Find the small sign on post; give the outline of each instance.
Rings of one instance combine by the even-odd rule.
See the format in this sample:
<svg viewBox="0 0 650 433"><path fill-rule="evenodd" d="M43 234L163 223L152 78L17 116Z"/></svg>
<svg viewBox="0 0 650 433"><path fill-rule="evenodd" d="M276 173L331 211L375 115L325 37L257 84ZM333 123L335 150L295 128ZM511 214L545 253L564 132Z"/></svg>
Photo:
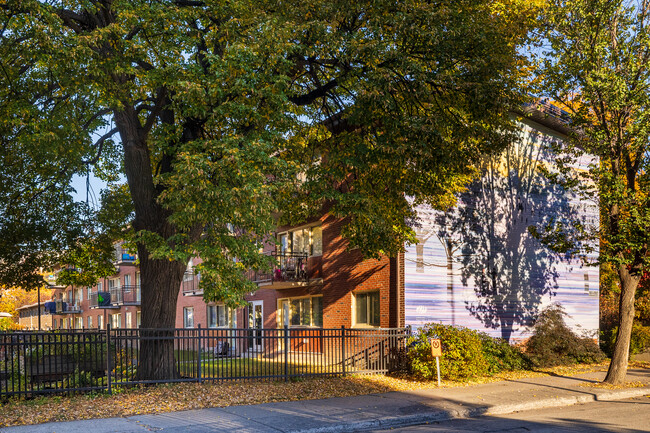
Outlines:
<svg viewBox="0 0 650 433"><path fill-rule="evenodd" d="M441 339L436 338L430 338L429 341L430 343L432 356L435 357L436 361L438 387L442 386L441 385L439 360L442 355Z"/></svg>

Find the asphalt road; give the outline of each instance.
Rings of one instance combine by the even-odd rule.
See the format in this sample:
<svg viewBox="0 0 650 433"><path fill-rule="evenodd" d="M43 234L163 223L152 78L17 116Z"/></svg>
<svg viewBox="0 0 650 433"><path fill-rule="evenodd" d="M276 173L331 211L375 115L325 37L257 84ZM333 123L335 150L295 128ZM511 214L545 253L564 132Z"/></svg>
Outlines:
<svg viewBox="0 0 650 433"><path fill-rule="evenodd" d="M486 416L470 419L462 419L387 430L375 430L376 433L384 432L401 433L413 432L418 433L440 432L463 433L473 432L492 433L565 432L608 432L627 433L650 432L650 397L646 396L627 400L594 402L587 404L556 408L528 411L496 416Z"/></svg>

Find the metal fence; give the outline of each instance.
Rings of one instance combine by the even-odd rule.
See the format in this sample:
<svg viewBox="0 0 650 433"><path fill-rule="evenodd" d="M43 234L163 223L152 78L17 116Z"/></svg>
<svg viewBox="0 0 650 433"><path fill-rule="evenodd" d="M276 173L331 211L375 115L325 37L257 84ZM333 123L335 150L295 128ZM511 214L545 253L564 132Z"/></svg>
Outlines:
<svg viewBox="0 0 650 433"><path fill-rule="evenodd" d="M316 328L255 329L245 328L149 329L108 329L104 330L62 330L43 332L12 332L0 333L0 397L100 390L111 390L113 386L148 383L193 382L258 379L288 380L294 377L325 376L338 376L348 374L384 373L396 368L405 349L406 339L410 334L409 328L374 329ZM144 366L151 362L174 366L168 377L153 380L144 374Z"/></svg>

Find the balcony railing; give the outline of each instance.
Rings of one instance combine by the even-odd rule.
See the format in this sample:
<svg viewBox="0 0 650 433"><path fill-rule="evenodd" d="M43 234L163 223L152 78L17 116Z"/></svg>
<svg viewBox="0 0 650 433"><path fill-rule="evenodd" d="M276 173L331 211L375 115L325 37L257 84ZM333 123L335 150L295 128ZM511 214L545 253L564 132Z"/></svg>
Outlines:
<svg viewBox="0 0 650 433"><path fill-rule="evenodd" d="M196 273L193 271L186 271L183 276L182 287L182 292L184 296L201 295L203 294L203 290L199 288L200 277L200 273Z"/></svg>
<svg viewBox="0 0 650 433"><path fill-rule="evenodd" d="M141 299L141 290L139 285L128 285L120 287L110 289L111 304L116 305L140 305Z"/></svg>
<svg viewBox="0 0 650 433"><path fill-rule="evenodd" d="M116 308L117 306L112 299L111 292L107 292L101 291L103 292L91 292L89 303L90 308Z"/></svg>
<svg viewBox="0 0 650 433"><path fill-rule="evenodd" d="M62 301L56 301L56 314L68 314L81 313L81 309L78 303L73 303Z"/></svg>
<svg viewBox="0 0 650 433"><path fill-rule="evenodd" d="M307 266L307 259L308 255L305 253L285 253L269 252L268 254L276 258L276 263L269 272L255 271L252 270L248 272L248 276L251 280L259 285L264 285L282 282L309 282L309 276Z"/></svg>
<svg viewBox="0 0 650 433"><path fill-rule="evenodd" d="M136 254L132 254L126 249L120 246L116 246L114 251L115 259L115 264L124 264L135 263L137 256Z"/></svg>

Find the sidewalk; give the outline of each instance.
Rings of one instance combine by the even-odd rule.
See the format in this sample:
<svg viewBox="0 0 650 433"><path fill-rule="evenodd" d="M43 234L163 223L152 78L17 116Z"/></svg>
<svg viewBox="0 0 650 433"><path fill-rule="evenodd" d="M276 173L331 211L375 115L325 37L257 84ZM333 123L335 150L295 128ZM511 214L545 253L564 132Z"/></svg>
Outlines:
<svg viewBox="0 0 650 433"><path fill-rule="evenodd" d="M192 432L291 432L312 433L345 432L421 424L429 422L491 414L504 414L519 411L571 405L599 400L618 400L646 395L650 395L650 370L628 370L627 381L642 382L644 387L614 390L585 386L603 379L605 372L590 373L574 377L559 376L525 379L457 388L447 388L373 394L363 396L227 407L118 418L76 421L3 428L0 433L144 433L150 431L159 431L167 433Z"/></svg>

